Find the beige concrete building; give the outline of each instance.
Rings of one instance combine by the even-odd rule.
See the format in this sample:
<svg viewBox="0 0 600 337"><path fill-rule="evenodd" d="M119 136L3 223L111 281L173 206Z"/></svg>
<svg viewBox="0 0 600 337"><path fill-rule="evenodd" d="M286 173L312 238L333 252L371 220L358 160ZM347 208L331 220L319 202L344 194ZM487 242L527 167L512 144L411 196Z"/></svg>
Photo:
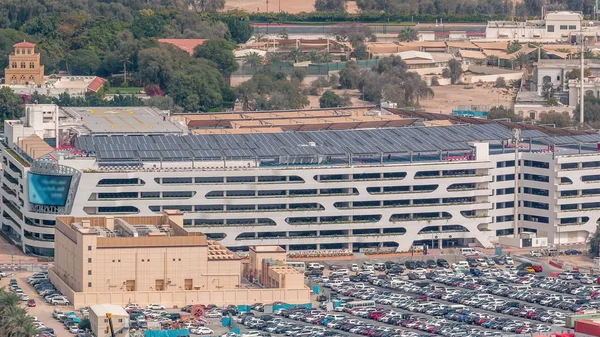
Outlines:
<svg viewBox="0 0 600 337"><path fill-rule="evenodd" d="M204 234L197 232L188 232L183 227L183 212L167 210L161 216L97 217L78 218L72 217L58 217L56 221L55 248L55 266L50 272L50 278L57 288L70 299L75 306L103 303L125 304L132 301L140 304L159 303L168 306L192 304L250 304L256 302L283 301L289 303L305 303L309 301L308 290L298 278L288 271L282 272L282 278L272 273L273 281L268 283L278 288L255 289L253 285L242 286L241 259L216 241L207 240Z"/></svg>
<svg viewBox="0 0 600 337"><path fill-rule="evenodd" d="M129 314L124 310L122 306L114 304L99 304L90 306L89 311L89 318L92 331L96 337L111 337L108 315L112 321L114 333L116 337L123 336L128 336L129 332Z"/></svg>
<svg viewBox="0 0 600 337"><path fill-rule="evenodd" d="M40 54L35 52L35 44L24 41L13 45L14 51L9 56L9 60L7 68L5 70L5 83L10 84L33 84L40 85L44 84L44 67L40 63Z"/></svg>
<svg viewBox="0 0 600 337"><path fill-rule="evenodd" d="M292 289L304 287L304 274L292 267L286 264L286 251L279 246L254 246L249 248L249 273L251 279L255 279L260 284L267 288L290 288Z"/></svg>

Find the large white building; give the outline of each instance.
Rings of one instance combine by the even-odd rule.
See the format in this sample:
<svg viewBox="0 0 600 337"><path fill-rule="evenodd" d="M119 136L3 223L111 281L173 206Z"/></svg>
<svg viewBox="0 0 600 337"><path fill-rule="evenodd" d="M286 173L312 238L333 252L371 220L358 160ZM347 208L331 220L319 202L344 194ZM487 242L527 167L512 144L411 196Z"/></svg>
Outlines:
<svg viewBox="0 0 600 337"><path fill-rule="evenodd" d="M233 249L243 249L255 245L280 245L292 250L390 247L406 252L412 245L455 246L473 244L491 248L500 236L513 234L515 157L511 130L499 124L391 128L383 129L212 135L188 135L186 129L158 111L146 108L60 108L53 106L29 105L23 121L6 121L4 148L2 152L2 231L28 254L53 255L54 222L57 215L80 217L115 215L155 215L166 209L178 209L184 212L184 224L192 231L199 231ZM539 131L523 131L518 160L519 228L555 243L584 242L595 229L600 213L600 176L594 170L600 166L599 135L551 137Z"/></svg>
<svg viewBox="0 0 600 337"><path fill-rule="evenodd" d="M581 28L583 18L581 14L576 12L559 11L557 12L550 12L545 15L543 20L528 20L523 22L515 21L489 21L486 28L485 39L514 40L524 41L531 40L564 41L570 41Z"/></svg>

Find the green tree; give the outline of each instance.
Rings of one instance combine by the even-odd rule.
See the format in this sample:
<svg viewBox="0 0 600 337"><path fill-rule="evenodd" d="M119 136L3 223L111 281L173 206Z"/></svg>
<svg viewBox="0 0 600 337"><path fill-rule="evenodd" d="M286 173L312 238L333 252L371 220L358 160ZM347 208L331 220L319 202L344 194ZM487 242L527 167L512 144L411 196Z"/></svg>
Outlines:
<svg viewBox="0 0 600 337"><path fill-rule="evenodd" d="M147 48L149 49L144 49L139 52L138 57L139 76L143 84L150 84L152 83L159 84L162 89L166 89L173 74L173 61L172 56L167 50L160 48Z"/></svg>
<svg viewBox="0 0 600 337"><path fill-rule="evenodd" d="M343 99L339 95L334 92L330 90L326 90L320 98L319 100L320 106L320 108L324 108L339 107L343 106Z"/></svg>
<svg viewBox="0 0 600 337"><path fill-rule="evenodd" d="M488 112L488 116L486 117L490 120L501 119L508 119L512 121L513 122L519 122L523 120L519 115L515 114L513 110L512 109L508 109L502 106L493 106Z"/></svg>
<svg viewBox="0 0 600 337"><path fill-rule="evenodd" d="M24 107L22 103L21 97L14 92L10 87L0 87L0 123L4 124L4 120L8 120L17 119L22 116L24 111Z"/></svg>
<svg viewBox="0 0 600 337"><path fill-rule="evenodd" d="M187 69L175 71L167 89L167 94L173 99L174 103L180 106L186 111L192 112L205 111L221 106L223 102L222 92L224 84L223 78L220 72L213 63L205 60L199 60L191 65Z"/></svg>
<svg viewBox="0 0 600 337"><path fill-rule="evenodd" d="M400 31L398 35L399 42L400 41L405 42L409 42L414 41L418 39L418 35L416 31L412 28L410 27L406 27Z"/></svg>
<svg viewBox="0 0 600 337"><path fill-rule="evenodd" d="M589 242L589 251L592 255L594 257L599 257L600 255L600 224L598 225L597 226L596 230L591 236Z"/></svg>
<svg viewBox="0 0 600 337"><path fill-rule="evenodd" d="M520 67L519 68L519 69L523 69L524 65L526 68L531 62L529 54L524 53L522 52L518 52L515 56L513 60L513 63Z"/></svg>
<svg viewBox="0 0 600 337"><path fill-rule="evenodd" d="M91 331L91 323L89 319L90 318L84 317L85 318L81 319L80 323L78 324L78 328L87 331Z"/></svg>
<svg viewBox="0 0 600 337"><path fill-rule="evenodd" d="M77 50L74 50L68 58L68 67L72 75L94 75L99 67L101 63L100 58L97 53L91 50L85 49L81 49Z"/></svg>
<svg viewBox="0 0 600 337"><path fill-rule="evenodd" d="M314 5L315 11L332 12L344 12L346 11L345 0L316 0Z"/></svg>
<svg viewBox="0 0 600 337"><path fill-rule="evenodd" d="M3 332L2 336L21 337L32 337L38 334L38 329L34 327L33 323L34 323L33 317L28 314L26 310L19 306L20 301L16 294L8 292L6 292L5 288L0 288L0 327Z"/></svg>
<svg viewBox="0 0 600 337"><path fill-rule="evenodd" d="M287 39L289 38L289 34L287 28L284 27L279 33L278 36L279 37L282 39Z"/></svg>
<svg viewBox="0 0 600 337"><path fill-rule="evenodd" d="M252 35L253 31L253 28L247 14L239 12L232 12L230 16L223 18L223 21L227 24L232 40L238 43L244 43L248 41Z"/></svg>
<svg viewBox="0 0 600 337"><path fill-rule="evenodd" d="M189 2L193 9L200 12L210 12L214 13L223 9L224 9L225 5L225 0L190 0Z"/></svg>
<svg viewBox="0 0 600 337"><path fill-rule="evenodd" d="M544 112L540 114L539 119L540 124L553 124L557 127L561 128L564 127L568 127L572 125L572 120L569 114L565 112L564 113L560 113L553 111L548 112Z"/></svg>
<svg viewBox="0 0 600 337"><path fill-rule="evenodd" d="M581 75L581 68L576 68L566 73L566 75L567 79L571 80L572 79L580 79ZM588 68L584 68L584 75L585 77L589 77L592 76L592 73L590 69Z"/></svg>
<svg viewBox="0 0 600 337"><path fill-rule="evenodd" d="M552 83L553 82L547 82L543 84L542 91L542 96L547 99L548 99L552 98L555 92L555 89Z"/></svg>
<svg viewBox="0 0 600 337"><path fill-rule="evenodd" d="M448 67L443 70L442 75L442 76L446 78L450 78L452 84L455 84L460 82L461 81L461 77L463 72L461 64L458 60L454 59L451 59L448 63Z"/></svg>
<svg viewBox="0 0 600 337"><path fill-rule="evenodd" d="M303 56L304 55L302 50L301 49L297 47L293 47L289 52L288 55L289 58L295 62L293 63L298 63Z"/></svg>
<svg viewBox="0 0 600 337"><path fill-rule="evenodd" d="M495 82L495 87L498 88L504 88L506 87L506 83L505 78L500 76L500 77L497 78Z"/></svg>
<svg viewBox="0 0 600 337"><path fill-rule="evenodd" d="M244 64L251 67L255 68L262 65L264 61L264 59L261 55L256 52L252 52L247 54L246 54L244 58Z"/></svg>
<svg viewBox="0 0 600 337"><path fill-rule="evenodd" d="M233 50L237 47L235 44L224 39L211 39L196 47L194 51L194 56L198 58L204 58L214 62L217 66L219 70L223 72L225 76L228 76L236 70L237 70L239 66L233 54Z"/></svg>

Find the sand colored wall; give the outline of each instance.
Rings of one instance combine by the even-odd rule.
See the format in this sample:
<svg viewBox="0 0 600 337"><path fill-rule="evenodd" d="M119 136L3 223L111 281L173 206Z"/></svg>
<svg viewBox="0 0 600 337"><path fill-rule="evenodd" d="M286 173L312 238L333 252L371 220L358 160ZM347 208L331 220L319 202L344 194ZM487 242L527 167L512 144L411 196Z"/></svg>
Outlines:
<svg viewBox="0 0 600 337"><path fill-rule="evenodd" d="M90 323L92 330L97 337L109 337L112 335L110 333L108 320L105 315L103 316L98 316L93 310L89 310L89 315ZM112 313L113 328L115 332L115 337L123 336L127 336L129 323L129 315L119 315Z"/></svg>
<svg viewBox="0 0 600 337"><path fill-rule="evenodd" d="M177 290L159 292L155 291L111 292L74 292L50 270L49 276L53 283L72 303L76 308L101 303L108 303L124 305L130 302L137 303L142 306L152 303L159 303L169 308L176 306L181 307L190 304L214 304L219 306L232 304L239 305L249 305L255 303L270 303L278 301L293 304L305 304L311 301L309 289L304 286L298 289L235 289L202 291L198 290L186 291Z"/></svg>

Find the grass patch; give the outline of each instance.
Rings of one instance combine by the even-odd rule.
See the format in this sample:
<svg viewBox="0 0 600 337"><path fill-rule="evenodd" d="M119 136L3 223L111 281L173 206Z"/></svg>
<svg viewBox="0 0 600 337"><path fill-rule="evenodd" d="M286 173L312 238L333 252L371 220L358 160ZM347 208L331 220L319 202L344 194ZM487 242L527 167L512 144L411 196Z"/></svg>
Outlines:
<svg viewBox="0 0 600 337"><path fill-rule="evenodd" d="M25 167L30 167L30 164L26 161L24 159L11 149L9 148L5 148L7 152L8 153L18 162Z"/></svg>
<svg viewBox="0 0 600 337"><path fill-rule="evenodd" d="M108 94L137 94L141 91L145 89L141 87L128 87L124 88L120 87L112 87L107 89L106 92Z"/></svg>

